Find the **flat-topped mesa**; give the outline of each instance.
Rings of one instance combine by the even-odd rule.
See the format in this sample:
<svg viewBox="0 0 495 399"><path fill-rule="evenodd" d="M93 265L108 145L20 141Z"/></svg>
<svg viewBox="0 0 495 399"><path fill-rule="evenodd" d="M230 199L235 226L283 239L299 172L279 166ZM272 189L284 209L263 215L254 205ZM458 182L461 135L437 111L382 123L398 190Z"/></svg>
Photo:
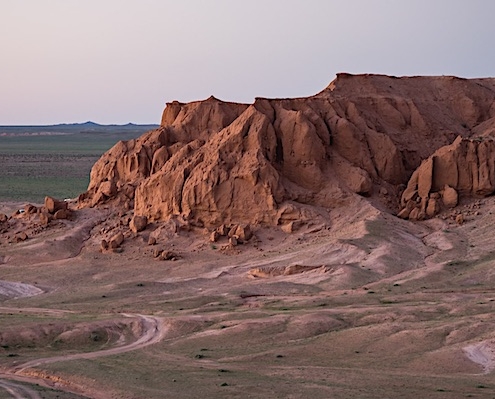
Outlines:
<svg viewBox="0 0 495 399"><path fill-rule="evenodd" d="M326 89L312 97L289 99L256 99L252 105L223 102L215 98L183 104L176 101L168 103L163 113L161 127L135 140L120 142L102 156L92 169L88 191L80 196L81 206L96 206L105 203L132 209L136 215L146 216L150 221L179 217L208 226L217 226L223 223L288 224L327 215L329 210L348 205L363 196L376 198L390 209L399 207L399 193L415 169L436 150L452 142L457 135L467 138L489 125L495 116L495 79L462 79L446 77L421 77L397 78L380 75L339 75Z"/></svg>
<svg viewBox="0 0 495 399"><path fill-rule="evenodd" d="M457 206L459 195L481 197L495 193L495 141L488 139L464 139L459 136L452 144L439 149L421 164L411 177L401 199L402 210L398 213L399 217L419 220L435 216L442 207L451 208Z"/></svg>

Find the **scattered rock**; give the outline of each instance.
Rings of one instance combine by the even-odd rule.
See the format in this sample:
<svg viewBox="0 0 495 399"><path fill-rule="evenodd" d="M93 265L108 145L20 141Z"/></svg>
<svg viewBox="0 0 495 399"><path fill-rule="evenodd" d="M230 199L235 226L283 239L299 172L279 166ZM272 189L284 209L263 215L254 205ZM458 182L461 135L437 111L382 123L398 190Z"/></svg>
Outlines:
<svg viewBox="0 0 495 399"><path fill-rule="evenodd" d="M462 225L464 222L464 218L463 214L458 214L455 219L455 220L458 225Z"/></svg>
<svg viewBox="0 0 495 399"><path fill-rule="evenodd" d="M28 239L28 235L24 232L20 232L16 234L15 234L14 238L15 242L19 242L26 241Z"/></svg>
<svg viewBox="0 0 495 399"><path fill-rule="evenodd" d="M149 236L148 241L148 245L152 246L156 244L156 242L157 242L155 237L153 236Z"/></svg>
<svg viewBox="0 0 495 399"><path fill-rule="evenodd" d="M37 207L31 204L26 204L24 207L24 212L27 214L33 214L37 213L38 209Z"/></svg>
<svg viewBox="0 0 495 399"><path fill-rule="evenodd" d="M159 260L165 260L163 261L171 260L173 261L181 259L180 258L180 256L174 252L170 251L164 251L166 250L162 251L158 257Z"/></svg>
<svg viewBox="0 0 495 399"><path fill-rule="evenodd" d="M3 223L7 221L8 220L8 216L6 214L2 213L0 213L0 223Z"/></svg>
<svg viewBox="0 0 495 399"><path fill-rule="evenodd" d="M249 224L240 224L239 226L238 224L233 235L234 236L236 237L239 242L244 243L248 241L252 238L253 234L251 228Z"/></svg>
<svg viewBox="0 0 495 399"><path fill-rule="evenodd" d="M229 232L229 228L224 224L223 224L216 228L217 233L221 236L227 236Z"/></svg>

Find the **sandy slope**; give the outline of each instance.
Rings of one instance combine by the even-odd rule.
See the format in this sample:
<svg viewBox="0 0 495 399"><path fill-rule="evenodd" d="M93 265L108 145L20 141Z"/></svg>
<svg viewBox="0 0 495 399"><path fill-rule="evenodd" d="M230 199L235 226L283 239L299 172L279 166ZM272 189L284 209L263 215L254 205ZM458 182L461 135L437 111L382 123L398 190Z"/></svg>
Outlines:
<svg viewBox="0 0 495 399"><path fill-rule="evenodd" d="M39 295L21 297L19 289L3 300L0 336L2 369L18 378L23 375L36 382L95 398L161 398L165 392L174 397L245 397L248 389L253 397L389 397L399 391L402 397L455 397L474 395L495 393L490 381L494 363L492 349L495 328L491 228L495 211L493 198L487 198L479 209L483 217L472 218L461 226L441 218L417 224L399 220L368 205L339 212L331 226L312 225L288 235L275 228L258 229L250 242L230 249L226 240L211 244L202 229L171 231L151 224L143 233L126 236L122 253L99 252L100 241L120 226L121 216L87 209L80 217L53 227L20 244L1 244L2 280L35 288L22 291ZM1 383L13 398L27 395L22 381L9 380L4 373ZM156 261L152 254L156 246L175 251L182 257L176 261ZM110 317L125 320L127 315L138 319L134 325L114 323L116 330L101 330L102 321ZM158 244L147 246L148 237L155 230Z"/></svg>

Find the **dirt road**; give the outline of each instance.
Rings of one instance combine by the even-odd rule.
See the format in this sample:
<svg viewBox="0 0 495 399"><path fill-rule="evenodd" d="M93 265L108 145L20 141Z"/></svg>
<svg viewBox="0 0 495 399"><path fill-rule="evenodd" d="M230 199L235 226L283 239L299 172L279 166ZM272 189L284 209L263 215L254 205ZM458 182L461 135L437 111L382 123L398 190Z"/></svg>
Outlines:
<svg viewBox="0 0 495 399"><path fill-rule="evenodd" d="M141 321L143 334L136 340L126 345L93 352L58 356L33 360L19 365L12 370L0 375L0 388L2 388L10 394L12 398L17 399L25 398L30 399L41 399L41 397L34 391L23 385L17 383L8 376L28 376L31 383L36 383L43 379L31 377L33 376L25 370L42 365L80 359L91 359L119 354L139 349L156 343L163 339L166 333L167 329L162 319L157 317L138 314L123 314L123 316L131 318L137 318ZM85 394L83 386L80 393ZM57 389L63 389L61 386Z"/></svg>
<svg viewBox="0 0 495 399"><path fill-rule="evenodd" d="M0 379L0 388L6 391L12 398L17 399L42 399L38 393L24 385L19 384L8 380Z"/></svg>

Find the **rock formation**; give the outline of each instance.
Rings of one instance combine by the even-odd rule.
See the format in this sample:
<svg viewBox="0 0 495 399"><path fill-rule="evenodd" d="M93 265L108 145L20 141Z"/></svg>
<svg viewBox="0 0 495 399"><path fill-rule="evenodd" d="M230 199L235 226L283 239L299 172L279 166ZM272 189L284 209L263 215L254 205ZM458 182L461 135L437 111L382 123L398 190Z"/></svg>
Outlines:
<svg viewBox="0 0 495 399"><path fill-rule="evenodd" d="M459 194L470 196L485 196L495 192L495 141L481 138L472 139L463 139L460 135L452 144L442 147L424 161L411 177L401 199L401 204L403 208L399 214L401 218L422 219L436 215L441 207L453 208L458 204Z"/></svg>
<svg viewBox="0 0 495 399"><path fill-rule="evenodd" d="M329 210L346 205L359 196L376 198L390 209L399 209L399 195L407 181L413 175L401 202L404 217L437 212L442 198L446 200L451 188L461 193L485 194L493 190L493 176L489 162L492 152L491 144L466 140L474 136L481 137L495 130L495 79L463 79L452 77L415 77L399 78L377 75L358 75L340 74L326 89L312 97L291 99L257 99L250 105L224 102L214 98L186 104L175 102L167 104L162 117L161 127L135 140L120 142L102 156L92 169L88 191L80 196L81 206L97 206L104 203L113 203L131 210L151 223L177 217L199 226L217 227L223 224L256 224L281 225L290 232L301 222L327 215ZM435 150L448 147L459 135L452 158L442 154L428 159ZM450 167L458 167L455 178L451 178ZM464 160L460 163L453 159L458 155Z"/></svg>

